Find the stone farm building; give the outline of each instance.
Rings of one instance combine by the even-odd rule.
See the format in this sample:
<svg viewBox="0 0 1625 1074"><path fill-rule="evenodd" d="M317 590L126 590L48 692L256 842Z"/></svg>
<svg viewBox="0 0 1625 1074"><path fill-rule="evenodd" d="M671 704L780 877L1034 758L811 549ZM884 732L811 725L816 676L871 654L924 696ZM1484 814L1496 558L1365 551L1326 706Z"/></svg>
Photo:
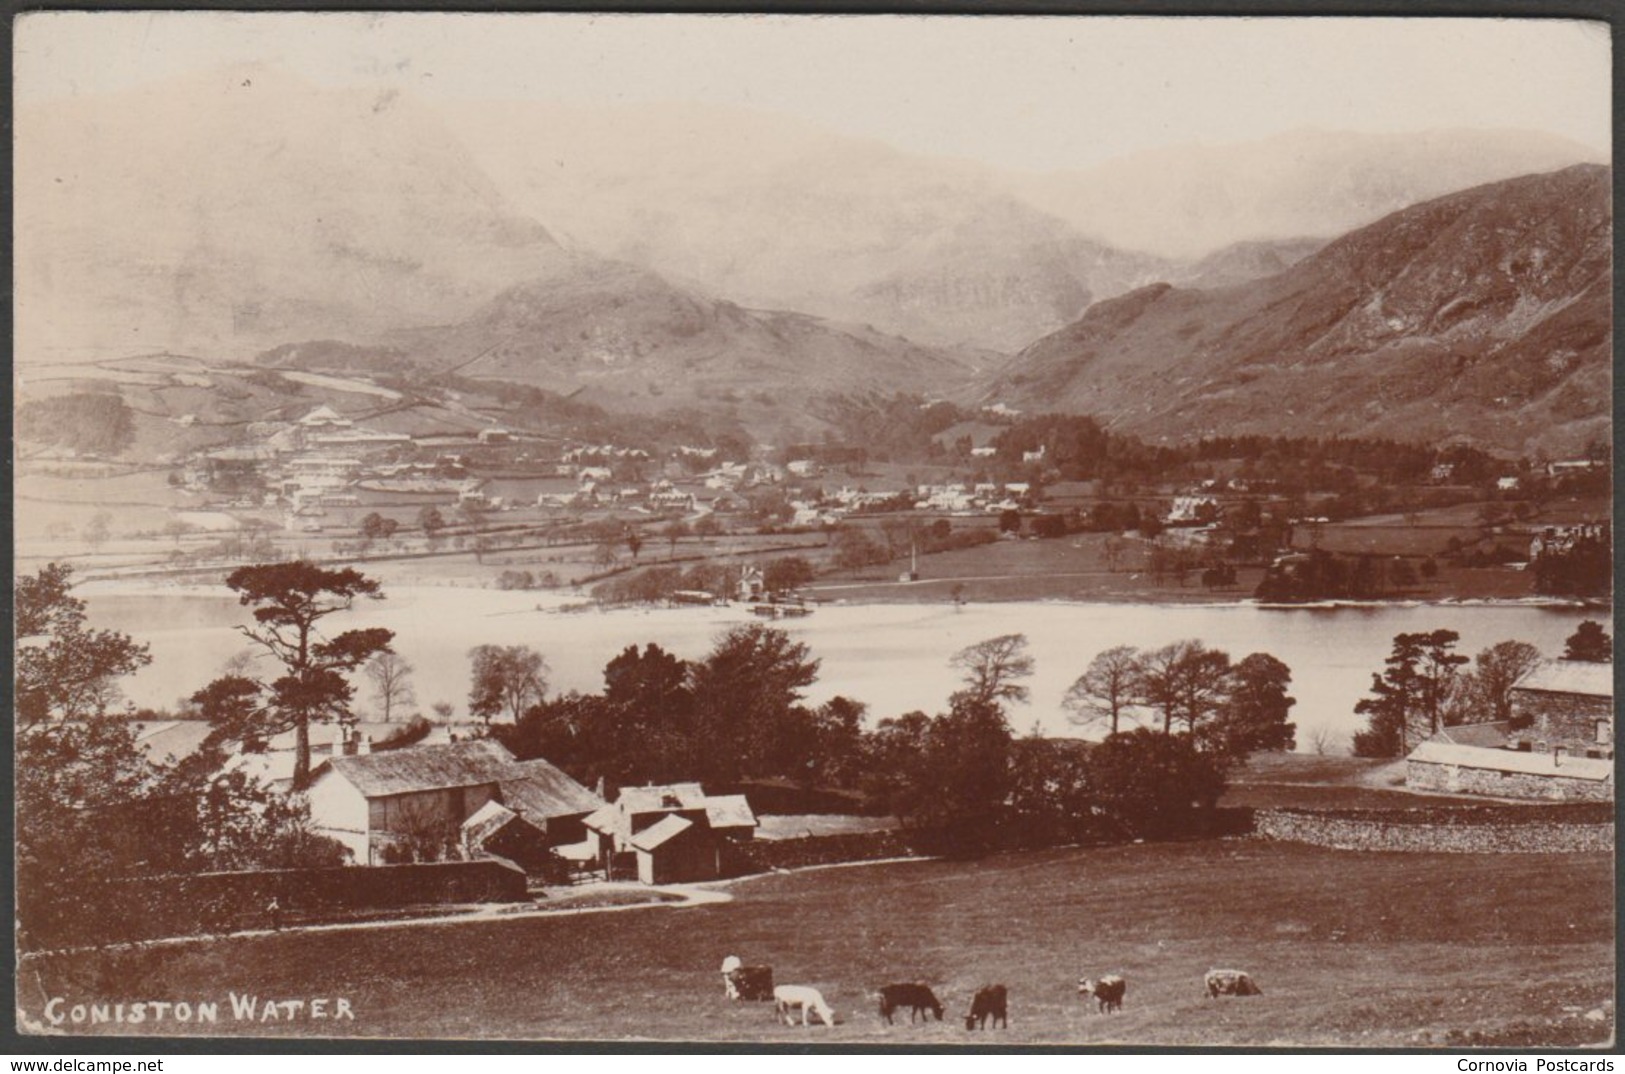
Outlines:
<svg viewBox="0 0 1625 1074"><path fill-rule="evenodd" d="M1555 661L1533 669L1511 690L1511 721L1463 725L1446 728L1417 747L1407 758L1407 785L1418 789L1508 798L1612 800L1614 793L1612 665L1571 661Z"/></svg>
<svg viewBox="0 0 1625 1074"><path fill-rule="evenodd" d="M635 857L638 878L647 885L719 879L727 869L729 843L752 840L758 822L744 795L708 796L698 782L623 788L613 804L602 806L583 820L596 843L596 855L607 876L627 868Z"/></svg>
<svg viewBox="0 0 1625 1074"><path fill-rule="evenodd" d="M448 847L467 846L470 836L512 828L515 818L542 835L550 848L584 841L583 818L604 804L601 798L543 759L517 761L502 745L489 739L334 757L317 767L308 795L314 828L350 847L357 864L383 865L386 848L409 839L441 839ZM484 808L493 802L502 807L504 814Z"/></svg>

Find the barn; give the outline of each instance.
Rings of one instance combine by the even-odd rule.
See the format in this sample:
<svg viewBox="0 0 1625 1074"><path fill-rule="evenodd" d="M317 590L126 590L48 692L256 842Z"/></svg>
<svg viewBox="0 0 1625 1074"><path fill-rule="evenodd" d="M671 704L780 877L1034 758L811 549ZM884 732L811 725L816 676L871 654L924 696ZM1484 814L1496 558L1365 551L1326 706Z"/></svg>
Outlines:
<svg viewBox="0 0 1625 1074"><path fill-rule="evenodd" d="M615 802L590 813L582 822L596 844L597 857L607 877L617 873L616 861L635 856L638 879L650 884L713 880L725 874L728 864L728 843L752 840L758 822L745 795L708 795L699 782L659 786L623 788Z"/></svg>

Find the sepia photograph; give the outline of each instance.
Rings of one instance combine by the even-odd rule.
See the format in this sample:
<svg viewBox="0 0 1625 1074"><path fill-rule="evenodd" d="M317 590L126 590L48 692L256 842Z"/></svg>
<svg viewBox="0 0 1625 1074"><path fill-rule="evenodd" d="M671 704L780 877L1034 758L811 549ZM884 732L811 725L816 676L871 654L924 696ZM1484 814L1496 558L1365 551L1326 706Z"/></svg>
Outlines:
<svg viewBox="0 0 1625 1074"><path fill-rule="evenodd" d="M233 12L31 12L13 23L14 1032L41 1051L109 1039L486 1042L756 1048L1610 1049L1616 1045L1611 24L1560 18Z"/></svg>

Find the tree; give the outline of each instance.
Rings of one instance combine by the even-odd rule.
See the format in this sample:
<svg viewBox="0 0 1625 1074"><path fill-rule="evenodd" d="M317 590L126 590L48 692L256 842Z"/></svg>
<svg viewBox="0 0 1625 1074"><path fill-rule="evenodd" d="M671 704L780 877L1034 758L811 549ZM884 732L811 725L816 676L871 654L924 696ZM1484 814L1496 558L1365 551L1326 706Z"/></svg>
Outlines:
<svg viewBox="0 0 1625 1074"><path fill-rule="evenodd" d="M625 538L625 542L634 561L637 561L639 553L643 545L643 539L640 533L635 529L629 529Z"/></svg>
<svg viewBox="0 0 1625 1074"><path fill-rule="evenodd" d="M1069 688L1063 700L1063 706L1072 712L1071 722L1084 727L1105 726L1108 734L1119 734L1122 716L1137 704L1142 691L1140 680L1140 655L1138 650L1130 646L1118 646L1097 655L1086 670Z"/></svg>
<svg viewBox="0 0 1625 1074"><path fill-rule="evenodd" d="M398 530L399 524L397 520L383 516L374 511L363 518L360 528L362 535L369 540L382 539L388 539Z"/></svg>
<svg viewBox="0 0 1625 1074"><path fill-rule="evenodd" d="M1232 670L1227 696L1200 739L1212 750L1227 758L1240 760L1255 751L1291 751L1295 745L1295 726L1286 718L1296 702L1287 692L1291 679L1291 671L1282 661L1266 653L1254 653L1241 660Z"/></svg>
<svg viewBox="0 0 1625 1074"><path fill-rule="evenodd" d="M1229 655L1193 639L1174 643L1144 655L1140 662L1139 675L1142 702L1161 711L1163 718L1163 733L1172 733L1176 724L1183 724L1186 732L1194 733L1217 713L1226 695L1230 670Z"/></svg>
<svg viewBox="0 0 1625 1074"><path fill-rule="evenodd" d="M763 567L763 586L769 593L775 593L793 590L812 582L814 575L812 566L805 558L798 556L786 556L771 560Z"/></svg>
<svg viewBox="0 0 1625 1074"><path fill-rule="evenodd" d="M1477 653L1474 671L1464 675L1467 706L1459 722L1501 722L1513 720L1511 690L1521 678L1544 661L1539 649L1529 643L1510 640L1498 643Z"/></svg>
<svg viewBox="0 0 1625 1074"><path fill-rule="evenodd" d="M975 704L1000 706L1005 702L1025 702L1030 694L1028 688L1015 680L1031 677L1034 670L1034 659L1026 653L1028 642L1025 634L1008 634L985 640L961 650L949 659L950 666L963 671L966 688L958 694Z"/></svg>
<svg viewBox="0 0 1625 1074"><path fill-rule="evenodd" d="M689 528L681 519L670 521L660 533L668 541L668 558L674 558L676 546L681 539L689 534Z"/></svg>
<svg viewBox="0 0 1625 1074"><path fill-rule="evenodd" d="M925 763L920 771L924 784L915 792L916 816L931 823L969 828L999 819L1010 790L1010 757L1013 734L997 700L984 699L969 690L956 694L949 712L933 719L926 737Z"/></svg>
<svg viewBox="0 0 1625 1074"><path fill-rule="evenodd" d="M488 726L495 716L506 713L514 723L531 706L542 700L547 688L548 665L542 655L527 646L500 646L486 644L470 650L472 684L469 699L469 710L472 715L483 717Z"/></svg>
<svg viewBox="0 0 1625 1074"><path fill-rule="evenodd" d="M1605 663L1612 663L1612 638L1601 623L1590 619L1580 623L1573 634L1566 638L1564 660Z"/></svg>
<svg viewBox="0 0 1625 1074"><path fill-rule="evenodd" d="M355 691L346 677L374 656L388 649L394 632L380 628L349 629L328 640L317 629L322 619L351 609L356 598L383 599L380 584L350 567L332 571L304 560L239 568L227 577L226 585L238 594L240 605L253 606L255 625L237 628L276 659L285 673L265 686L269 696L256 713L259 735L266 738L289 729L296 731L294 787L302 790L308 783L310 768L309 724L352 718L349 705Z"/></svg>
<svg viewBox="0 0 1625 1074"><path fill-rule="evenodd" d="M426 505L418 513L417 519L419 527L424 531L426 537L433 539L445 527L446 523L442 514L437 507Z"/></svg>
<svg viewBox="0 0 1625 1074"><path fill-rule="evenodd" d="M1220 757L1199 749L1191 736L1177 736L1142 728L1109 737L1089 752L1089 780L1097 808L1130 832L1150 836L1181 834L1198 828L1203 813L1210 812L1223 792L1226 782Z"/></svg>
<svg viewBox="0 0 1625 1074"><path fill-rule="evenodd" d="M373 687L383 723L393 722L395 711L411 704L415 699L410 677L414 669L412 665L391 650L375 654L363 668Z"/></svg>
<svg viewBox="0 0 1625 1074"><path fill-rule="evenodd" d="M15 671L15 710L17 723L22 726L103 714L118 695L115 680L151 663L148 648L120 632L87 629L85 603L71 595L71 567L50 563L34 576L17 578L15 589L15 626L18 640Z"/></svg>
<svg viewBox="0 0 1625 1074"><path fill-rule="evenodd" d="M793 640L785 631L760 624L748 624L731 629L719 637L710 654L692 669L691 684L695 701L696 738L704 747L696 759L702 778L730 782L746 775L783 775L786 756L800 748L786 733L803 688L815 682L819 663L804 644Z"/></svg>
<svg viewBox="0 0 1625 1074"><path fill-rule="evenodd" d="M1459 636L1455 631L1441 630L1425 633L1397 634L1383 674L1373 674L1371 692L1374 696L1360 700L1354 712L1368 717L1368 728L1353 735L1355 755L1370 757L1391 757L1408 755L1412 744L1437 732L1443 724L1444 713L1460 666L1469 662L1469 658L1451 651Z"/></svg>

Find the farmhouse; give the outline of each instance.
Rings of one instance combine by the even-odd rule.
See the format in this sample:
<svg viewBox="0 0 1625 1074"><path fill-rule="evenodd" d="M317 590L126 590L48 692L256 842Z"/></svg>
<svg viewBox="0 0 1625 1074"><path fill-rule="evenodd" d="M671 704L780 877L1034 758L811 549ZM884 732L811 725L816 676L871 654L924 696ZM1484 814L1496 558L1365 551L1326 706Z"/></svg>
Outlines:
<svg viewBox="0 0 1625 1074"><path fill-rule="evenodd" d="M633 856L640 881L650 884L714 880L723 874L728 842L752 840L758 822L744 795L710 796L699 783L681 783L672 785L623 788L615 802L593 812L582 822L596 841L597 856L607 876L630 864L627 859Z"/></svg>
<svg viewBox="0 0 1625 1074"><path fill-rule="evenodd" d="M1613 792L1612 665L1557 660L1531 670L1512 690L1512 719L1503 723L1484 723L1446 728L1419 746L1407 758L1407 784L1418 789L1519 798L1612 800Z"/></svg>
<svg viewBox="0 0 1625 1074"><path fill-rule="evenodd" d="M1535 668L1522 678L1511 691L1512 725L1524 728L1518 735L1539 752L1557 746L1581 752L1593 751L1611 758L1613 754L1613 665L1578 661L1554 661Z"/></svg>
<svg viewBox="0 0 1625 1074"><path fill-rule="evenodd" d="M599 797L544 760L516 761L502 745L488 739L331 758L317 768L308 796L315 830L349 846L357 863L382 864L388 847L409 840L439 839L454 846L464 823L489 803L499 803L545 835L549 846L578 842L586 836L581 819L604 803Z"/></svg>

